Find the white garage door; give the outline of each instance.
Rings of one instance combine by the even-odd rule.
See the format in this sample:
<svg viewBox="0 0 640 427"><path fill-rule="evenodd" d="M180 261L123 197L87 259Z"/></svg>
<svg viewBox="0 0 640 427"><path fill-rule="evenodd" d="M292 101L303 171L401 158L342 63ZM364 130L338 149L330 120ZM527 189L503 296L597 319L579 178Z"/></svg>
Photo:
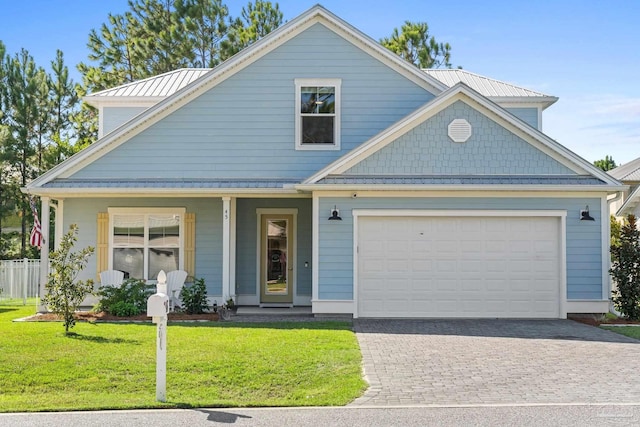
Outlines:
<svg viewBox="0 0 640 427"><path fill-rule="evenodd" d="M560 218L554 217L363 217L358 218L357 249L357 308L359 317L497 317L520 318L560 318Z"/></svg>

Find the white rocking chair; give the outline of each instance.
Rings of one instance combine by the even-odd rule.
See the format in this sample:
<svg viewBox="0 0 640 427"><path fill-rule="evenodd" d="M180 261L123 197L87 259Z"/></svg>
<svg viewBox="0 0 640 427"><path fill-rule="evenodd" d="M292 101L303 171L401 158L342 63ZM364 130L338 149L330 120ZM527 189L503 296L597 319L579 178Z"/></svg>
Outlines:
<svg viewBox="0 0 640 427"><path fill-rule="evenodd" d="M175 270L167 273L167 280L166 278L168 296L170 305L170 311L173 312L175 308L175 304L178 296L185 281L188 275L187 271L181 270Z"/></svg>
<svg viewBox="0 0 640 427"><path fill-rule="evenodd" d="M124 272L116 270L107 270L100 273L100 278L101 286L110 286L114 287L119 286L123 283L124 279Z"/></svg>

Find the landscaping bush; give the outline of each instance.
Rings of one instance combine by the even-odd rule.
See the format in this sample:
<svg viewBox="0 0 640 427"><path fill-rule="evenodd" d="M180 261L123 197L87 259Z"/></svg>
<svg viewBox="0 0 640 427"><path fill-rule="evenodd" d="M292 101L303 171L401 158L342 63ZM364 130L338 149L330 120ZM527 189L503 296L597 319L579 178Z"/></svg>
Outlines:
<svg viewBox="0 0 640 427"><path fill-rule="evenodd" d="M126 279L120 286L101 286L97 294L101 298L95 309L117 316L122 317L137 315L146 312L147 300L155 291L153 286L147 285L143 279Z"/></svg>
<svg viewBox="0 0 640 427"><path fill-rule="evenodd" d="M611 245L612 266L609 271L617 287L612 293L612 300L616 309L625 317L631 320L640 320L640 233L637 228L635 216L629 215L626 220L620 231L620 236L618 245Z"/></svg>
<svg viewBox="0 0 640 427"><path fill-rule="evenodd" d="M48 307L52 312L62 317L66 335L75 324L74 312L78 309L83 300L93 292L93 280L77 280L77 276L87 264L89 256L93 254L94 248L90 246L76 252L71 252L77 240L78 228L76 224L72 224L69 231L63 236L58 250L54 251L50 254L50 260L51 268L45 288L46 292L42 299L42 303Z"/></svg>
<svg viewBox="0 0 640 427"><path fill-rule="evenodd" d="M208 309L207 294L204 278L199 279L195 279L194 283L189 285L184 285L181 292L181 297L184 311L189 314L199 314L203 313Z"/></svg>

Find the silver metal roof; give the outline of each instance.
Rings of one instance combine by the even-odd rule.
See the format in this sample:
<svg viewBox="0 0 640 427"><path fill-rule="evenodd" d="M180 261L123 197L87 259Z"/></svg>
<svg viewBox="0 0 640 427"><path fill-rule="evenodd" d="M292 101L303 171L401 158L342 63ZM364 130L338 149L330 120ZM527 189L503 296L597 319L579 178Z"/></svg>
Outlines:
<svg viewBox="0 0 640 427"><path fill-rule="evenodd" d="M423 69L424 72L450 87L460 82L465 84L484 96L491 97L520 97L543 98L555 98L555 97L508 83L482 76L465 70L457 69Z"/></svg>
<svg viewBox="0 0 640 427"><path fill-rule="evenodd" d="M574 176L568 175L546 176L503 176L498 176L329 176L319 181L318 184L361 184L416 185L435 185L439 184L446 185L476 185L480 184L507 185L601 185L605 182L597 178L590 176Z"/></svg>
<svg viewBox="0 0 640 427"><path fill-rule="evenodd" d="M606 172L609 174L609 175L621 181L640 181L640 157L620 166Z"/></svg>
<svg viewBox="0 0 640 427"><path fill-rule="evenodd" d="M299 180L291 179L270 179L266 180L254 179L57 179L44 185L45 188L55 188L59 189L66 188L124 188L157 189L161 188L166 189L223 189L227 188L246 189L281 189L288 185L299 183Z"/></svg>
<svg viewBox="0 0 640 427"><path fill-rule="evenodd" d="M91 94L87 97L166 97L171 95L204 75L213 69L210 68L183 68L123 85Z"/></svg>

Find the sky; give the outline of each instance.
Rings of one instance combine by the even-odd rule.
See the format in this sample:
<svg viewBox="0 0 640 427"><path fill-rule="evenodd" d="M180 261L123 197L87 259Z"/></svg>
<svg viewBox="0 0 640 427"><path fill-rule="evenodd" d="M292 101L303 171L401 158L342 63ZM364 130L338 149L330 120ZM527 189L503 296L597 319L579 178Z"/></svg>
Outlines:
<svg viewBox="0 0 640 427"><path fill-rule="evenodd" d="M438 42L448 42L452 47L451 63L469 71L559 97L559 101L543 112L543 132L590 162L611 155L618 165L640 157L640 23L640 2L633 0L539 0L535 1L469 0L443 1L415 0L324 0L319 3L375 40L389 35L406 20L425 22ZM0 0L0 39L12 55L26 48L40 66L48 67L58 48L63 51L74 80L81 81L74 65L87 61L88 50L86 46L89 32L107 21L109 13L120 14L128 10L127 0ZM315 0L283 0L278 2L286 20L290 20L319 2ZM225 0L232 16L237 17L247 1Z"/></svg>

